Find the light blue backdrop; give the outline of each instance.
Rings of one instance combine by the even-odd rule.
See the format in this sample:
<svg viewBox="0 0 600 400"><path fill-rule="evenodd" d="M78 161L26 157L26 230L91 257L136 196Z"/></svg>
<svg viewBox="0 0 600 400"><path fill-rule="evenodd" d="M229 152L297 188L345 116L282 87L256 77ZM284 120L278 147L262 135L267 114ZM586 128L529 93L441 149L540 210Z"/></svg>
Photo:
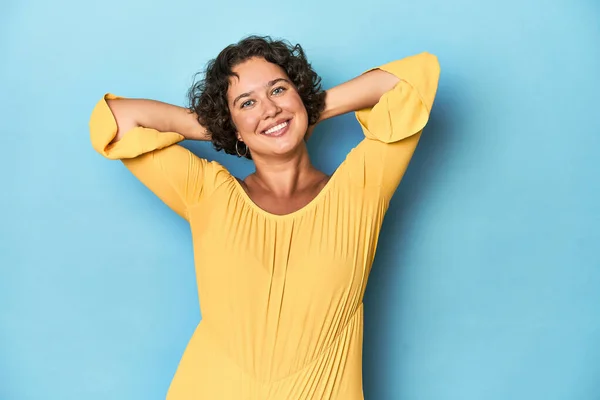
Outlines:
<svg viewBox="0 0 600 400"><path fill-rule="evenodd" d="M90 146L87 122L94 104L107 90L125 96L154 98L182 105L193 75L224 46L250 33L269 34L302 43L327 88L383 62L424 51L437 54L443 69L431 122L388 214L366 298L364 385L366 400L535 400L592 400L600 398L600 187L598 153L600 146L600 5L596 0L520 1L445 0L342 2L309 0L297 2L215 2L174 0L157 4L147 1L4 1L0 7L1 156L0 259L0 400L162 400L189 337L200 317L187 224L159 201L118 162L103 160ZM310 149L317 166L331 173L362 135L352 115L325 122L311 140ZM251 164L211 150L209 144L189 144L201 156L216 158L241 177L251 171Z"/></svg>

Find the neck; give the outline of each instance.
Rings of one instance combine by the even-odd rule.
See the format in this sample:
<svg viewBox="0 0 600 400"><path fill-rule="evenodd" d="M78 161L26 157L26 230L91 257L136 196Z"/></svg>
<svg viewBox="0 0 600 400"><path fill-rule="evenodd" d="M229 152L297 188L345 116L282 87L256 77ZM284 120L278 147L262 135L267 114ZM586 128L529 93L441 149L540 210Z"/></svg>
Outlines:
<svg viewBox="0 0 600 400"><path fill-rule="evenodd" d="M273 194L278 197L289 197L299 190L303 190L305 186L309 185L313 182L316 175L321 173L313 167L307 151L306 146L299 146L298 152L280 157L272 157L268 158L258 157L253 157L257 171L251 175L253 180L259 185Z"/></svg>

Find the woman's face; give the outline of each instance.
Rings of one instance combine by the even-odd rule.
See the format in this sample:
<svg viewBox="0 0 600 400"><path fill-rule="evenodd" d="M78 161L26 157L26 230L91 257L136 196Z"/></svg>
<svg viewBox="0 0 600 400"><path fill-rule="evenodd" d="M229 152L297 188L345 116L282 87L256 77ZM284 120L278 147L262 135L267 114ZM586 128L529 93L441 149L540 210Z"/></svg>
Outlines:
<svg viewBox="0 0 600 400"><path fill-rule="evenodd" d="M260 156L264 157L285 155L294 152L298 147L304 145L304 138L308 125L308 118L306 109L295 87L283 69L277 65L269 62L262 58L252 58L236 66L232 69L239 77L231 77L227 96L231 116L237 130L237 138L248 146L253 157ZM243 153L243 145L239 150Z"/></svg>

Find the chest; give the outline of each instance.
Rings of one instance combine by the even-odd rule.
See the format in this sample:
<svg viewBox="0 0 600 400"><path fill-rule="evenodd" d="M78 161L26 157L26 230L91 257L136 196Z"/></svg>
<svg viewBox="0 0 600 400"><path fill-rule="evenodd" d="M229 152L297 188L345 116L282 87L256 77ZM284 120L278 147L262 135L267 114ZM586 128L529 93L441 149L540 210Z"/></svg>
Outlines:
<svg viewBox="0 0 600 400"><path fill-rule="evenodd" d="M269 214L276 215L288 215L299 211L310 205L314 201L316 201L325 190L330 178L324 174L320 174L315 181L308 185L303 190L297 190L288 195L282 196L278 196L269 191L263 189L258 185L252 185L241 181L241 186L246 194L247 200L262 210Z"/></svg>
<svg viewBox="0 0 600 400"><path fill-rule="evenodd" d="M304 194L281 198L277 198L268 194L253 194L250 199L256 206L270 214L282 216L294 213L308 206L318 195L318 193L307 193Z"/></svg>
<svg viewBox="0 0 600 400"><path fill-rule="evenodd" d="M314 307L323 307L341 296L355 296L361 292L372 262L376 240L376 230L365 224L359 224L354 218L334 221L315 215L282 221L260 220L247 213L246 218L213 218L201 228L194 231L194 247L199 291L207 310L214 310L216 304L228 304L230 309L241 310L268 309L270 303L279 304L284 298L291 302L286 308L290 313L299 315Z"/></svg>
<svg viewBox="0 0 600 400"><path fill-rule="evenodd" d="M293 215L275 216L268 214L242 197L236 196L218 198L193 212L190 221L192 229L196 273L203 311L219 314L225 310L244 310L250 314L255 309L268 308L269 304L279 304L284 298L289 300L287 309L296 312L308 312L318 305L325 307L344 296L360 299L374 257L382 216L376 207L371 207L359 198L336 191L332 191Z"/></svg>

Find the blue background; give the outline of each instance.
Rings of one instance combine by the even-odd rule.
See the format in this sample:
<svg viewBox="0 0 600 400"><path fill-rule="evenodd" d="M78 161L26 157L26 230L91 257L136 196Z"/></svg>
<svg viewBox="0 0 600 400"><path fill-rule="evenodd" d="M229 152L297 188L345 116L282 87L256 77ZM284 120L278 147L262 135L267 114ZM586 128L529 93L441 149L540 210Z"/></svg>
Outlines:
<svg viewBox="0 0 600 400"><path fill-rule="evenodd" d="M309 0L298 2L209 2L177 0L155 4L146 1L54 2L29 0L3 2L0 8L1 157L0 236L0 400L109 400L163 399L178 362L200 316L188 226L127 172L119 162L107 161L91 149L87 123L92 108L106 91L129 97L149 97L185 106L185 93L195 73L228 44L250 33L267 34L301 43L328 88L379 64L423 51L437 54L443 70L432 118L388 214L366 297L364 384L366 400L503 400L508 399L591 400L600 398L600 243L599 115L600 5L597 1L382 0L335 2ZM324 122L309 142L315 165L330 174L362 136L353 115ZM213 151L207 143L188 143L199 155L218 160L242 178L252 170L252 163Z"/></svg>

